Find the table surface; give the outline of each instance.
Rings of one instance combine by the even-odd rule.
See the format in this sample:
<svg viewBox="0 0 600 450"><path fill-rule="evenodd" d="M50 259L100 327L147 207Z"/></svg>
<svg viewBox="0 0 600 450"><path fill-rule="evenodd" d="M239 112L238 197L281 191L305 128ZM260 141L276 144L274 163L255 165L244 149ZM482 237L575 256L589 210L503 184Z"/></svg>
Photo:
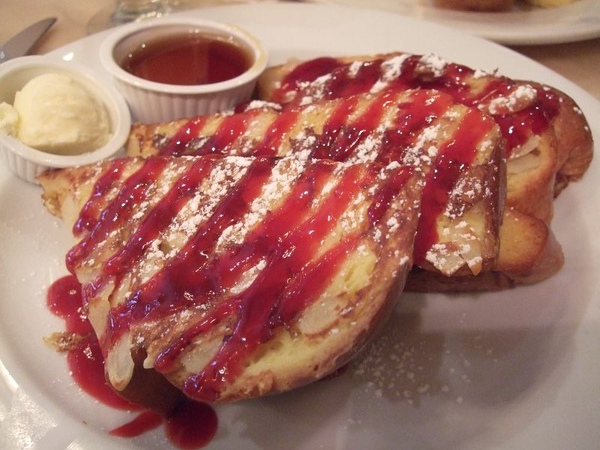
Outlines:
<svg viewBox="0 0 600 450"><path fill-rule="evenodd" d="M58 21L49 32L32 51L33 54L43 54L86 36L88 21L99 11L114 6L116 0L0 0L0 8L3 12L0 16L0 43L4 41L28 25L40 19L50 16L58 17ZM579 42L561 44L511 47L516 51L542 64L567 78L600 100L600 38ZM191 5L216 4L219 0L180 0L181 3L187 3ZM232 0L221 0L229 2Z"/></svg>

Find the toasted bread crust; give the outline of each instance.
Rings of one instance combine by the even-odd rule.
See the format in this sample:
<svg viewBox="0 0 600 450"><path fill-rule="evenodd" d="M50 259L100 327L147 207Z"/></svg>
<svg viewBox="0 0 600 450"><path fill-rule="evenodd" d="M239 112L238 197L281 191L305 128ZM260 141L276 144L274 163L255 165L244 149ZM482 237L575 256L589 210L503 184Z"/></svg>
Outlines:
<svg viewBox="0 0 600 450"><path fill-rule="evenodd" d="M574 100L563 92L551 87L545 86L542 88L551 90L560 98L560 112L552 123L558 151L558 167L554 187L554 197L558 196L563 189L571 182L580 180L589 167L593 158L594 142L588 122L582 111Z"/></svg>
<svg viewBox="0 0 600 450"><path fill-rule="evenodd" d="M521 213L515 210L510 210L505 214L500 233L500 253L497 266L493 269L476 275L471 274L448 277L441 276L413 267L406 283L406 290L416 292L459 292L494 291L537 283L554 275L561 269L564 263L564 255L561 247L548 224L538 218Z"/></svg>

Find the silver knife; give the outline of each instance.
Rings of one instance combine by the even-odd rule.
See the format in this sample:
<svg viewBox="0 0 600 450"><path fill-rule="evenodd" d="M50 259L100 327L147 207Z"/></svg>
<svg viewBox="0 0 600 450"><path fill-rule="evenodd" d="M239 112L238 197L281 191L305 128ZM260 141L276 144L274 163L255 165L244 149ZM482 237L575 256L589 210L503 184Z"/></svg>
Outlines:
<svg viewBox="0 0 600 450"><path fill-rule="evenodd" d="M50 29L57 19L52 17L40 21L28 27L10 39L0 47L0 64L14 58L21 56L25 56L38 40Z"/></svg>

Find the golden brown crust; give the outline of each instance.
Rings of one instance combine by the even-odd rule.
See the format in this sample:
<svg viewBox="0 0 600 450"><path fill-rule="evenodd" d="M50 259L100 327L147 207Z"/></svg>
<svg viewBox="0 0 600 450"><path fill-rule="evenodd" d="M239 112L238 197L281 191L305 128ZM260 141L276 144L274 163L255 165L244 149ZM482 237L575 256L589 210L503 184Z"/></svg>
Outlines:
<svg viewBox="0 0 600 450"><path fill-rule="evenodd" d="M496 270L505 274L518 284L529 284L537 282L554 274L561 268L564 262L563 252L549 225L535 217L525 215L515 210L509 210L505 216L505 221L501 229L501 241L508 244L500 247L500 257Z"/></svg>
<svg viewBox="0 0 600 450"><path fill-rule="evenodd" d="M555 135L558 152L558 168L555 181L554 192L555 198L570 182L579 180L590 166L593 156L594 142L588 122L578 105L571 97L556 88L544 87L553 91L560 98L560 112L553 121L552 126Z"/></svg>
<svg viewBox="0 0 600 450"><path fill-rule="evenodd" d="M473 291L494 291L524 285L533 284L548 278L557 273L562 267L564 263L564 255L561 247L548 224L538 218L526 215L514 210L508 210L505 215L503 224L500 231L500 252L497 265L493 270L482 273L476 276L470 275L451 277L445 277L430 273L417 268L413 268L406 283L406 290L417 292L450 292Z"/></svg>
<svg viewBox="0 0 600 450"><path fill-rule="evenodd" d="M550 224L554 211L554 191L556 175L559 170L555 134L551 128L545 132L539 137L536 148L522 157L509 158L507 162L507 190L506 207L515 209L525 214L534 216Z"/></svg>

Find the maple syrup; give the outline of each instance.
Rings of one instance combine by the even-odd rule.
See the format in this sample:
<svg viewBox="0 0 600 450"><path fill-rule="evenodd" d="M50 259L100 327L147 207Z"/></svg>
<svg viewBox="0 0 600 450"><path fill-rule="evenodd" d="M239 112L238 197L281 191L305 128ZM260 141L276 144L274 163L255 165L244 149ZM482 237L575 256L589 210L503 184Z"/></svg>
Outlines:
<svg viewBox="0 0 600 450"><path fill-rule="evenodd" d="M128 72L143 79L156 82L175 85L200 85L211 84L225 81L238 77L250 68L253 62L250 51L238 43L224 37L216 35L192 33L181 33L150 40L140 45L125 56L120 65Z"/></svg>

